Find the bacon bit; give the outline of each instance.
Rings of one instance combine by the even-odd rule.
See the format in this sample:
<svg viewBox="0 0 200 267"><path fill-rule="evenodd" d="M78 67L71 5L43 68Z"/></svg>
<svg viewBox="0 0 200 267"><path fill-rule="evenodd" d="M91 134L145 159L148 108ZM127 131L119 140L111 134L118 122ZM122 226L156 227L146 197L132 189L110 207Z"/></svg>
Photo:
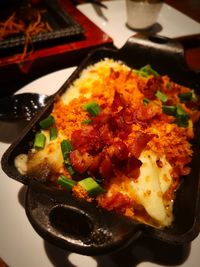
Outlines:
<svg viewBox="0 0 200 267"><path fill-rule="evenodd" d="M149 78L147 82L144 86L140 88L141 92L145 95L143 96L151 100L155 99L155 94L158 89L159 88L160 88L162 81L163 80L159 77L158 77L152 76L154 77Z"/></svg>
<svg viewBox="0 0 200 267"><path fill-rule="evenodd" d="M116 71L112 68L110 68L110 78L115 80L115 79L119 78L120 74L120 72L118 71Z"/></svg>
<svg viewBox="0 0 200 267"><path fill-rule="evenodd" d="M120 92L115 91L114 99L112 105L112 111L118 111L118 108L120 107L124 107L128 104L127 103L123 97L122 94L118 93Z"/></svg>
<svg viewBox="0 0 200 267"><path fill-rule="evenodd" d="M113 141L113 137L114 139L113 133L110 128L109 124L107 124L103 125L103 126L99 128L100 136L101 144L102 142L103 146L107 146L111 144Z"/></svg>
<svg viewBox="0 0 200 267"><path fill-rule="evenodd" d="M152 103L151 105L151 103L147 105L142 105L138 107L139 108L135 111L136 113L136 117L138 121L148 121L152 119L157 115L160 115L162 113L162 109L161 107L157 105Z"/></svg>
<svg viewBox="0 0 200 267"><path fill-rule="evenodd" d="M114 210L118 212L123 213L127 208L131 208L133 205L133 201L127 196L119 192L115 192L112 196L108 197L104 196L103 198L99 198L99 201L102 207L110 211L113 210Z"/></svg>
<svg viewBox="0 0 200 267"><path fill-rule="evenodd" d="M110 125L111 123L111 128L113 131L122 130L126 127L123 117L120 113L114 113L116 114L112 114L111 120Z"/></svg>
<svg viewBox="0 0 200 267"><path fill-rule="evenodd" d="M123 140L126 139L131 132L131 125L127 125L125 122L123 117L121 113L120 115L120 112L113 114L110 122L110 126L112 130L119 138Z"/></svg>
<svg viewBox="0 0 200 267"><path fill-rule="evenodd" d="M130 157L129 160L128 160L126 165L124 171L127 176L128 177L133 179L137 179L139 177L140 173L140 168L142 164L142 162L138 159L133 156L134 157Z"/></svg>
<svg viewBox="0 0 200 267"><path fill-rule="evenodd" d="M171 123L176 119L172 116L170 116L166 114L162 113L158 115L156 115L156 119L160 121L162 121L167 123Z"/></svg>
<svg viewBox="0 0 200 267"><path fill-rule="evenodd" d="M127 74L125 78L125 81L126 83L129 79L129 77L130 79L133 72L131 69L130 69Z"/></svg>
<svg viewBox="0 0 200 267"><path fill-rule="evenodd" d="M106 155L105 156L105 157L102 161L100 165L99 170L100 175L104 178L108 178L107 179L112 177L114 174L113 169L113 165L110 158Z"/></svg>
<svg viewBox="0 0 200 267"><path fill-rule="evenodd" d="M188 166L185 166L177 163L177 164L173 169L173 174L174 172L175 176L179 177L177 176L184 176L189 174L191 170L192 169Z"/></svg>
<svg viewBox="0 0 200 267"><path fill-rule="evenodd" d="M135 112L133 108L126 106L128 107L123 108L120 112L120 114L122 114L124 121L126 124L133 124L135 122L135 118L134 114Z"/></svg>
<svg viewBox="0 0 200 267"><path fill-rule="evenodd" d="M156 136L153 134L149 134L141 132L140 133L139 131L137 136L129 146L128 148L132 156L135 156L136 158L140 158L139 157L141 153L145 148L148 142L154 137Z"/></svg>
<svg viewBox="0 0 200 267"><path fill-rule="evenodd" d="M92 122L94 126L98 126L98 127L107 123L109 120L111 116L110 112L108 112L102 111L99 115L93 118L92 117Z"/></svg>
<svg viewBox="0 0 200 267"><path fill-rule="evenodd" d="M128 157L129 151L126 145L123 141L119 140L119 141L112 142L114 143L110 146L108 148L106 151L108 153L109 157L115 160L115 159L118 160L126 160Z"/></svg>
<svg viewBox="0 0 200 267"><path fill-rule="evenodd" d="M104 153L99 153L98 155L94 156L91 164L88 169L88 174L95 175L99 174L99 170L102 159L104 155L102 154Z"/></svg>
<svg viewBox="0 0 200 267"><path fill-rule="evenodd" d="M92 126L84 126L82 129L76 130L72 132L71 138L72 146L76 149L80 149L84 151L90 151L97 152L102 146L100 139L99 131Z"/></svg>
<svg viewBox="0 0 200 267"><path fill-rule="evenodd" d="M86 152L82 153L80 151L76 150L75 150L71 152L70 153L70 161L72 165L76 170L78 172L81 174L85 172L92 163L93 159L93 157Z"/></svg>

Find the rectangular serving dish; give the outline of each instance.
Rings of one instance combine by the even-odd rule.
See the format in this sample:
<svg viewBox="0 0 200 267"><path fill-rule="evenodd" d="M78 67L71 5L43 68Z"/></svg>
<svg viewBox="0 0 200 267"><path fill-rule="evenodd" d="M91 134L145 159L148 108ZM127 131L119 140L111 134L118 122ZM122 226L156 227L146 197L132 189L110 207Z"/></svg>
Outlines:
<svg viewBox="0 0 200 267"><path fill-rule="evenodd" d="M170 39L159 36L153 36L139 35L130 37L124 46L119 50L115 49L101 48L91 52L79 66L71 76L58 91L43 110L38 114L20 136L8 149L4 154L2 158L2 168L8 176L28 186L28 190L26 198L26 213L31 223L37 232L45 239L61 247L83 254L90 255L106 253L129 244L135 239L142 234L173 244L182 244L190 242L199 234L200 224L200 190L199 159L200 155L198 129L199 131L199 124L197 124L195 137L192 142L194 153L191 165L191 172L184 180L176 194L174 206L174 215L175 219L171 227L160 229L134 221L101 209L90 203L86 203L58 190L49 188L40 183L33 181L27 176L20 175L14 165L14 160L17 155L23 153L27 153L33 141L35 132L39 129L38 121L50 114L56 97L63 94L76 78L78 78L83 69L103 59L108 58L122 61L129 66L136 69L149 64L162 75L166 74L175 82L189 87L194 89L197 95L200 93L199 74L189 69L185 62L182 46L178 43ZM72 226L76 217L80 223L79 231L75 233L63 230L59 225L58 218L67 220L72 217ZM86 237L83 228L88 230ZM115 225L116 220L119 222ZM83 230L84 234L80 231Z"/></svg>

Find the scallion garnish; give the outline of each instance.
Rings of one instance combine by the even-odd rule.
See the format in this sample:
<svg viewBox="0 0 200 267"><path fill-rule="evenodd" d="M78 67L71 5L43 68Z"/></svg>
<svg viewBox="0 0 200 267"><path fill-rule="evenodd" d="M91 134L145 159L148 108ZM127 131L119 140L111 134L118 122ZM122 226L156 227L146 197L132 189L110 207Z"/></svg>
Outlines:
<svg viewBox="0 0 200 267"><path fill-rule="evenodd" d="M139 69L139 73L143 74L142 75L143 77L145 73L147 76L152 75L157 77L161 75L157 74L159 73L155 71L151 66L152 65L147 64L149 65L146 65L143 67Z"/></svg>
<svg viewBox="0 0 200 267"><path fill-rule="evenodd" d="M46 137L43 133L39 132L37 133L36 133L34 141L34 148L39 149L43 149L45 145L46 141Z"/></svg>
<svg viewBox="0 0 200 267"><path fill-rule="evenodd" d="M55 127L51 127L50 130L50 140L53 140L57 138L57 128Z"/></svg>
<svg viewBox="0 0 200 267"><path fill-rule="evenodd" d="M65 164L66 168L71 176L73 176L76 172L72 165L70 164L66 164L66 161Z"/></svg>
<svg viewBox="0 0 200 267"><path fill-rule="evenodd" d="M164 113L168 115L175 116L176 114L176 106L163 105L162 108Z"/></svg>
<svg viewBox="0 0 200 267"><path fill-rule="evenodd" d="M143 102L145 105L149 103L151 101L147 98L145 98L144 97Z"/></svg>
<svg viewBox="0 0 200 267"><path fill-rule="evenodd" d="M101 107L95 102L90 102L83 105L84 110L85 110L89 113L94 117L96 117L101 111Z"/></svg>
<svg viewBox="0 0 200 267"><path fill-rule="evenodd" d="M70 141L68 140L63 140L61 143L61 149L64 160L67 160L70 152L73 150L73 147Z"/></svg>
<svg viewBox="0 0 200 267"><path fill-rule="evenodd" d="M177 115L181 115L180 116L184 115L184 116L188 115L181 106L177 104L176 106L177 108Z"/></svg>
<svg viewBox="0 0 200 267"><path fill-rule="evenodd" d="M54 117L51 115L47 117L39 122L39 124L42 130L43 129L47 129L51 126L54 125L55 121Z"/></svg>
<svg viewBox="0 0 200 267"><path fill-rule="evenodd" d="M193 96L192 92L187 92L179 94L179 97L182 102L192 101L190 100L192 100L192 96Z"/></svg>
<svg viewBox="0 0 200 267"><path fill-rule="evenodd" d="M82 121L82 124L89 124L93 121L90 119L84 119L86 120Z"/></svg>
<svg viewBox="0 0 200 267"><path fill-rule="evenodd" d="M66 189L71 190L72 190L73 187L77 182L73 180L72 179L67 177L63 175L62 175L57 179L57 183L60 185L65 187Z"/></svg>
<svg viewBox="0 0 200 267"><path fill-rule="evenodd" d="M176 119L176 123L180 126L182 127L186 127L188 126L188 122L189 116L183 109L180 105L177 105Z"/></svg>
<svg viewBox="0 0 200 267"><path fill-rule="evenodd" d="M83 187L86 192L91 196L95 196L104 192L104 190L92 177L88 177L78 182L79 185Z"/></svg>
<svg viewBox="0 0 200 267"><path fill-rule="evenodd" d="M134 72L138 75L142 77L146 77L145 78L149 76L148 74L140 70L134 70Z"/></svg>
<svg viewBox="0 0 200 267"><path fill-rule="evenodd" d="M165 114L170 115L175 117L175 123L180 126L182 127L186 127L188 126L188 122L189 116L183 109L180 105L177 104L176 106L171 106L163 105L162 109Z"/></svg>
<svg viewBox="0 0 200 267"><path fill-rule="evenodd" d="M162 92L158 90L155 95L158 99L160 99L163 103L167 102L168 98L167 95Z"/></svg>

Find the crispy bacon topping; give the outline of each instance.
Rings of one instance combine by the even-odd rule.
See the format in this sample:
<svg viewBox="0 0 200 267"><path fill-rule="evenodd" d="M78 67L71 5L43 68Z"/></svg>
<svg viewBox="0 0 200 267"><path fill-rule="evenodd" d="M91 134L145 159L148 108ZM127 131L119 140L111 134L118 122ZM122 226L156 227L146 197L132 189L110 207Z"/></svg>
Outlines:
<svg viewBox="0 0 200 267"><path fill-rule="evenodd" d="M160 77L152 76L154 77L149 78L145 86L142 87L141 90L144 95L144 97L149 98L147 99L154 100L155 98L155 94L158 89L159 88L160 88L162 81Z"/></svg>
<svg viewBox="0 0 200 267"><path fill-rule="evenodd" d="M79 174L87 173L93 176L99 175L104 183L113 177L117 171L124 173L128 178L137 179L140 173L141 161L138 159L141 153L146 147L147 143L155 136L142 132L138 132L138 135L127 145L126 141L132 130L132 124L138 122L142 124L146 121L150 120L160 112L160 107L153 105L142 105L136 111L128 105L118 92L116 92L114 98L111 108L105 107L100 114L93 118L91 124L82 126L82 128L73 132L72 131L71 140L74 150L70 154L70 160L72 165Z"/></svg>
<svg viewBox="0 0 200 267"><path fill-rule="evenodd" d="M71 140L72 144L75 149L78 149L84 151L96 153L102 146L101 142L100 141L100 136L99 131L92 126L88 125L90 126L84 126L82 129L76 130L73 132L72 131Z"/></svg>
<svg viewBox="0 0 200 267"><path fill-rule="evenodd" d="M152 134L150 134L152 135L141 132L138 132L138 134L131 144L129 146L129 148L128 146L131 155L137 158L139 158L139 157L141 153L146 147L147 143L154 137L156 136Z"/></svg>
<svg viewBox="0 0 200 267"><path fill-rule="evenodd" d="M75 150L70 153L70 159L71 163L76 170L81 174L85 172L92 163L93 157L89 154L86 152L82 153L78 150Z"/></svg>
<svg viewBox="0 0 200 267"><path fill-rule="evenodd" d="M135 110L136 114L136 117L138 121L143 121L141 122L145 121L148 122L156 116L161 114L162 112L162 111L161 107L154 104L150 104L148 105L140 105L136 111Z"/></svg>
<svg viewBox="0 0 200 267"><path fill-rule="evenodd" d="M112 111L117 111L119 107L125 107L127 104L125 100L121 94L119 92L115 91L114 99L112 105Z"/></svg>

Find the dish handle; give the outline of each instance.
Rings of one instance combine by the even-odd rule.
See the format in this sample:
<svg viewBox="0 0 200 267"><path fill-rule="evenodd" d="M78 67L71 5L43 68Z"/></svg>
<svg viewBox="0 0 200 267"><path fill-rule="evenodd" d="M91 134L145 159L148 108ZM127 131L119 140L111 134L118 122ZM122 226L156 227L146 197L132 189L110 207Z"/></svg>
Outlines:
<svg viewBox="0 0 200 267"><path fill-rule="evenodd" d="M98 255L103 254L120 249L128 245L141 235L141 228L142 224L135 222L127 217L98 208L93 204L87 202L73 197L70 193L60 190L56 190L49 188L34 181L29 185L26 196L26 203L25 205L26 213L35 231L46 240L61 248L81 254L86 255Z"/></svg>
<svg viewBox="0 0 200 267"><path fill-rule="evenodd" d="M186 63L184 56L184 49L181 43L173 39L164 36L158 35L154 35L141 33L137 33L129 38L121 49L120 48L121 53L129 55L134 54L139 57L138 63L144 64L143 62L155 63L156 64L161 65L165 63L167 67L176 64L180 67L181 65L187 68Z"/></svg>

